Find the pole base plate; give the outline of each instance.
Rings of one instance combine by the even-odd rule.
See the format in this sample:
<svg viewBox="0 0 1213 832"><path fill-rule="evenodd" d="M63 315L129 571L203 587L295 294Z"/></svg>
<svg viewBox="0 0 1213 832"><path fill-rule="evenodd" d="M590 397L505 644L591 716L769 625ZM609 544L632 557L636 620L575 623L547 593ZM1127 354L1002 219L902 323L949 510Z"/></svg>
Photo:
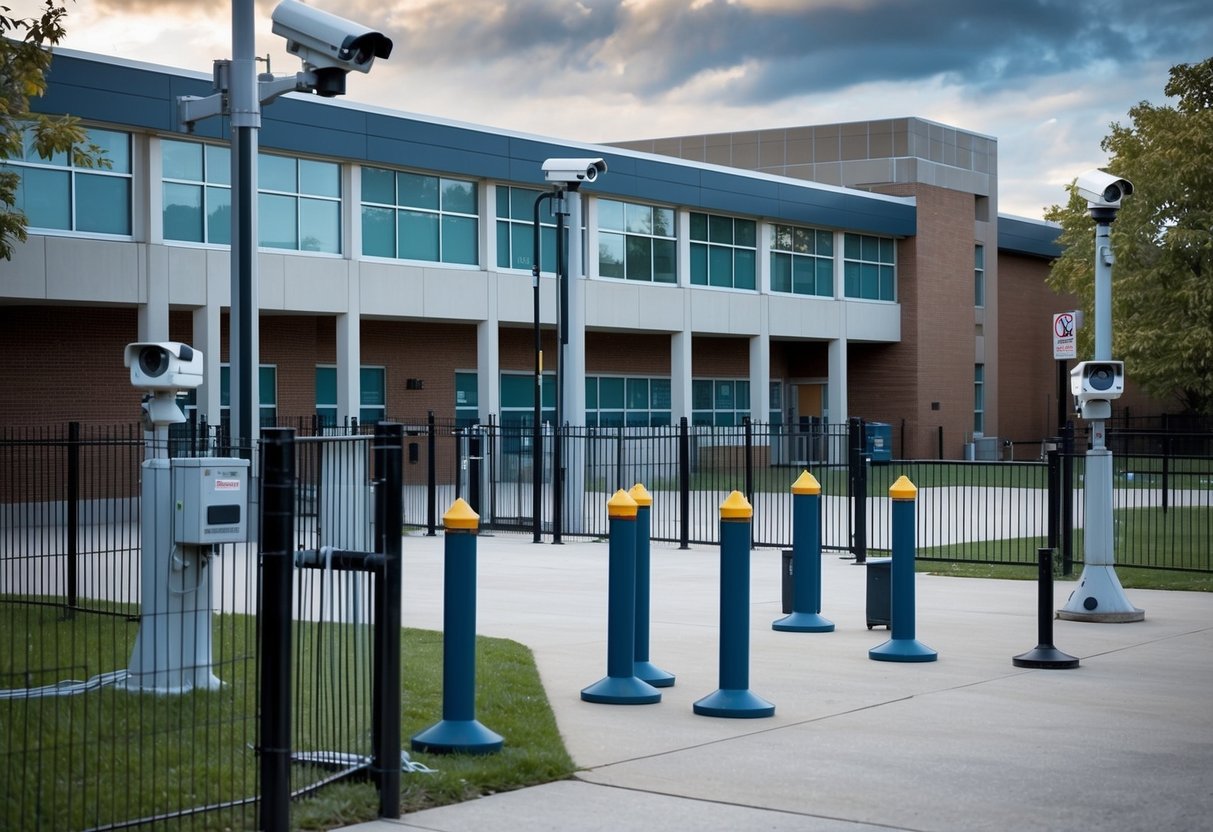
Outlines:
<svg viewBox="0 0 1213 832"><path fill-rule="evenodd" d="M772 629L777 631L818 633L831 632L835 631L835 624L817 613L801 612L794 612L772 623Z"/></svg>
<svg viewBox="0 0 1213 832"><path fill-rule="evenodd" d="M633 672L636 677L656 688L671 687L675 685L675 676L648 661L634 661Z"/></svg>
<svg viewBox="0 0 1213 832"><path fill-rule="evenodd" d="M652 704L661 701L661 693L655 687L635 676L608 676L580 691L582 701L600 704L622 704L629 705Z"/></svg>
<svg viewBox="0 0 1213 832"><path fill-rule="evenodd" d="M1031 650L1013 657L1012 662L1014 666L1024 668L1051 669L1069 669L1078 667L1080 662L1078 658L1068 655L1052 646L1046 645L1040 645Z"/></svg>
<svg viewBox="0 0 1213 832"><path fill-rule="evenodd" d="M774 716L775 705L754 694L749 689L719 689L693 704L693 712L698 715L727 718L761 718Z"/></svg>
<svg viewBox="0 0 1213 832"><path fill-rule="evenodd" d="M443 720L413 736L411 742L412 750L428 753L450 753L487 754L499 751L503 745L503 738L483 725L477 720Z"/></svg>
<svg viewBox="0 0 1213 832"><path fill-rule="evenodd" d="M898 638L892 638L882 644L869 650L869 658L877 661L900 662L929 662L937 660L939 654L916 639Z"/></svg>

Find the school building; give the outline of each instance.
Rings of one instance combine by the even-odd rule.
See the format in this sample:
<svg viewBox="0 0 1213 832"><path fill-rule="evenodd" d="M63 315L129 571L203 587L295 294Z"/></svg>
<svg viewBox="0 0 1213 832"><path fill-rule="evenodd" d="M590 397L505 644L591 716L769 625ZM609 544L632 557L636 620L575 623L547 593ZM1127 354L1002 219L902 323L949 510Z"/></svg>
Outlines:
<svg viewBox="0 0 1213 832"><path fill-rule="evenodd" d="M792 426L857 416L889 423L904 457L961 457L968 447L1037 441L1055 431L1057 385L1050 333L1052 314L1075 306L1044 285L1059 229L1048 223L998 214L998 140L917 118L589 145L403 113L377 106L291 95L264 107L259 137L260 407L264 422L424 419L426 412L467 422L530 423L534 385L532 221L535 198L546 190L540 164L549 157L604 157L610 170L582 188L584 273L578 316L583 334L585 407L587 425L739 424L743 418ZM0 270L0 425L135 421L140 399L121 363L128 341L178 340L206 354L206 383L190 397L190 411L212 423L227 418L231 189L227 120L201 120L192 134L178 130L176 97L211 94L210 76L59 49L38 111L79 116L110 162L107 168L76 167L68 154L45 161L29 150L5 165L22 176L18 205L29 218L29 238ZM553 418L556 344L555 219L546 207L541 222L541 316L544 362L544 419Z"/></svg>

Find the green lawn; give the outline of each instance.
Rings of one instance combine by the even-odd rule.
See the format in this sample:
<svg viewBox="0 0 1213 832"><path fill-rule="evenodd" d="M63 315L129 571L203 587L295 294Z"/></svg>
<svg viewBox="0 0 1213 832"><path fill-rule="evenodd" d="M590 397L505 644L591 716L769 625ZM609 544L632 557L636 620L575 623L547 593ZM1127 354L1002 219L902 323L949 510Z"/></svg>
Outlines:
<svg viewBox="0 0 1213 832"><path fill-rule="evenodd" d="M131 693L111 687L71 696L0 700L0 757L7 773L0 795L0 829L78 829L256 795L257 768L255 621L250 616L215 616L214 672L226 683L220 691L171 696ZM568 777L574 767L561 741L529 649L510 640L478 639L478 719L506 739L501 753L483 756L412 754L438 772L402 775L402 807L406 811ZM123 617L79 613L66 620L58 607L7 603L0 605L0 688L32 687L127 667L137 625ZM335 666L315 647L370 640L347 625L330 625L322 638L313 624L300 624L295 631L304 657L296 660L295 750L327 748L325 738L342 729L354 745L368 746L369 706L326 695L324 685L316 686L317 662L330 668L329 682L340 674L347 688L366 676L364 667ZM431 631L403 631L403 747L408 750L410 736L441 718L442 635ZM376 817L379 802L374 787L365 781L342 781L292 803L293 826L303 829L323 829ZM252 807L207 813L180 821L183 828L220 830L252 826ZM292 788L300 788L328 773L316 767L298 766L292 770ZM370 699L364 682L354 698Z"/></svg>

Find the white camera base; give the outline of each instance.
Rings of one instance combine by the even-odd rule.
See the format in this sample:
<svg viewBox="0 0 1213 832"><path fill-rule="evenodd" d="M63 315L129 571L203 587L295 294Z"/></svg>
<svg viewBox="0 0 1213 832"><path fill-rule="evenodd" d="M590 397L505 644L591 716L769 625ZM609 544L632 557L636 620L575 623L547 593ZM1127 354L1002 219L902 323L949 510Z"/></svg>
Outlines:
<svg viewBox="0 0 1213 832"><path fill-rule="evenodd" d="M1083 570L1079 585L1073 592L1064 608L1057 612L1058 618L1065 620L1105 623L1130 623L1144 620L1144 611L1129 603L1112 565L1102 565L1086 564Z"/></svg>

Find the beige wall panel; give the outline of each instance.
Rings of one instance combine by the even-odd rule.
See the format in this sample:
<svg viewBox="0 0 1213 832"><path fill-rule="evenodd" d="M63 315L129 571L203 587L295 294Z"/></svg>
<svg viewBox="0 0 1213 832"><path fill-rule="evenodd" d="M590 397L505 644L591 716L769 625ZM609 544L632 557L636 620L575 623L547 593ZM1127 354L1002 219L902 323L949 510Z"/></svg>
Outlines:
<svg viewBox="0 0 1213 832"><path fill-rule="evenodd" d="M344 313L349 309L348 288L350 261L338 258L296 256L284 258L284 308L294 311L333 313Z"/></svg>
<svg viewBox="0 0 1213 832"><path fill-rule="evenodd" d="M427 318L472 321L487 320L489 311L488 274L482 271L445 268L423 269L423 295L424 313Z"/></svg>
<svg viewBox="0 0 1213 832"><path fill-rule="evenodd" d="M156 246L164 251L167 263L169 286L169 303L173 305L182 305L194 307L203 306L207 304L207 289L208 249L179 246Z"/></svg>
<svg viewBox="0 0 1213 832"><path fill-rule="evenodd" d="M46 240L47 298L89 302L138 303L143 297L139 245L130 243L88 239L48 238Z"/></svg>
<svg viewBox="0 0 1213 832"><path fill-rule="evenodd" d="M46 237L31 235L25 244L14 244L12 261L0 261L0 278L3 282L5 298L34 299L44 299L47 295L47 268Z"/></svg>

